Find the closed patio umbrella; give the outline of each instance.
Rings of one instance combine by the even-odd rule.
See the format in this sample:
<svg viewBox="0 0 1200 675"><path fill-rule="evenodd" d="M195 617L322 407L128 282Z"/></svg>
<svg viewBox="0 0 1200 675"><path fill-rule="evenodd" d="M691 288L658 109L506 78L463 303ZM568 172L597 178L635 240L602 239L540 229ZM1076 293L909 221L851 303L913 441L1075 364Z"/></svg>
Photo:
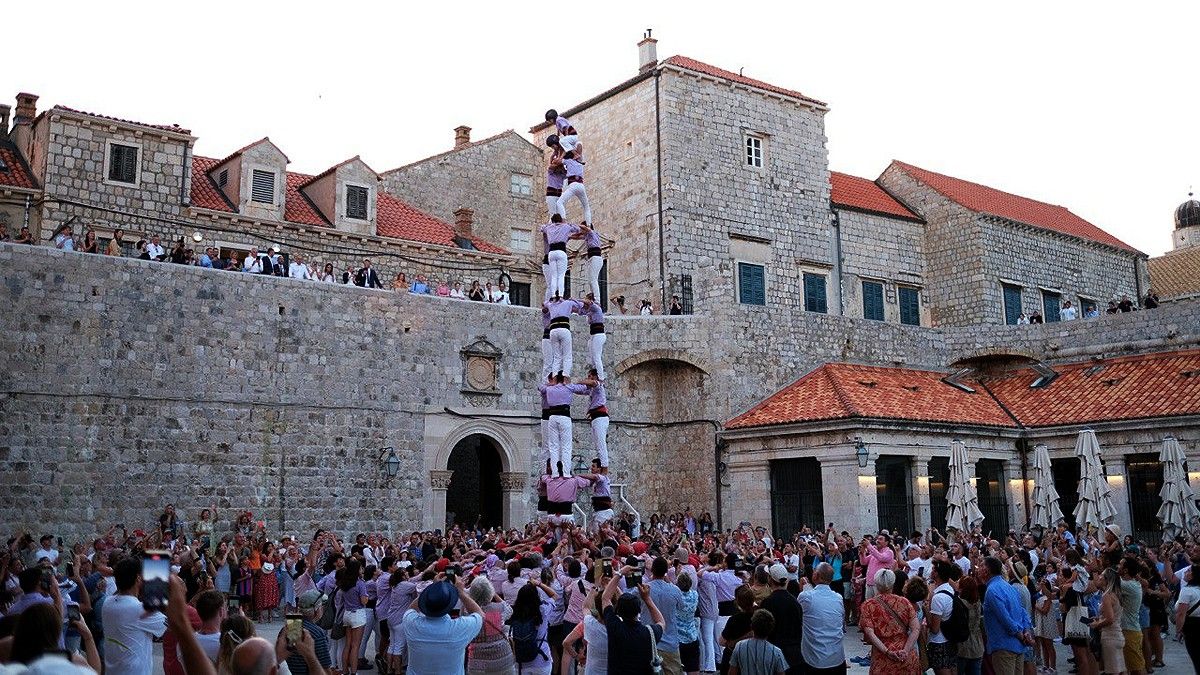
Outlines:
<svg viewBox="0 0 1200 675"><path fill-rule="evenodd" d="M1194 491L1190 485L1185 464L1186 458L1177 440L1172 436L1166 436L1163 441L1160 457L1163 469L1163 485L1160 491L1162 504L1156 515L1162 523L1164 541L1172 539L1179 534L1186 531L1200 519L1200 511L1197 507Z"/></svg>
<svg viewBox="0 0 1200 675"><path fill-rule="evenodd" d="M954 439L951 448L949 485L946 496L947 501L946 522L947 528L969 533L973 527L983 522L984 517L978 506L978 497L976 491L969 478L967 471L968 460L966 448L962 440Z"/></svg>
<svg viewBox="0 0 1200 675"><path fill-rule="evenodd" d="M1059 505L1059 495L1054 485L1051 463L1047 446L1039 443L1035 448L1033 461L1034 481L1031 526L1039 526L1045 530L1052 529L1064 516Z"/></svg>
<svg viewBox="0 0 1200 675"><path fill-rule="evenodd" d="M1093 431L1085 428L1077 438L1075 453L1081 463L1080 480L1078 488L1078 502L1074 511L1077 527L1090 527L1098 530L1114 520L1116 512L1111 495L1112 490L1108 483L1101 461L1099 444Z"/></svg>

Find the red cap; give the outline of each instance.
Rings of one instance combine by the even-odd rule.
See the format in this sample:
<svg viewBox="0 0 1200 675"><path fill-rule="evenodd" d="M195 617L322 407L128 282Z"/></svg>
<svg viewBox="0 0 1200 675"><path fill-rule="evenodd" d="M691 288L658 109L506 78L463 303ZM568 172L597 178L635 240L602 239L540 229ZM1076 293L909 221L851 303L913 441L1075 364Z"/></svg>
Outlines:
<svg viewBox="0 0 1200 675"><path fill-rule="evenodd" d="M505 542L501 541L494 546L498 550L503 550L507 548L507 544Z"/></svg>
<svg viewBox="0 0 1200 675"><path fill-rule="evenodd" d="M138 529L133 532L134 537L143 537L145 536L145 532L140 529Z"/></svg>
<svg viewBox="0 0 1200 675"><path fill-rule="evenodd" d="M702 567L702 563L699 557L695 555L690 555L688 559L688 563L697 569L699 569Z"/></svg>
<svg viewBox="0 0 1200 675"><path fill-rule="evenodd" d="M444 572L450 563L449 559L445 558L441 558L436 562L435 567L436 572Z"/></svg>
<svg viewBox="0 0 1200 675"><path fill-rule="evenodd" d="M625 544L620 544L617 550L617 554L622 557L630 555L633 552L629 545Z"/></svg>
<svg viewBox="0 0 1200 675"><path fill-rule="evenodd" d="M635 555L643 555L646 551L648 547L647 543L642 541L638 541L633 543L632 547Z"/></svg>

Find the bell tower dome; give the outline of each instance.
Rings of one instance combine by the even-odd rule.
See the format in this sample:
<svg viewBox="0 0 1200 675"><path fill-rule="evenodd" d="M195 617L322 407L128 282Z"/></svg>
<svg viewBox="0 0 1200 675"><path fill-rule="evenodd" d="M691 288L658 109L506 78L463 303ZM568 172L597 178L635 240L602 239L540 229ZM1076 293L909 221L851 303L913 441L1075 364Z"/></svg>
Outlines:
<svg viewBox="0 0 1200 675"><path fill-rule="evenodd" d="M1177 207L1174 214L1175 228L1173 232L1173 243L1176 250L1190 246L1200 245L1200 201L1196 200L1189 191L1188 199Z"/></svg>

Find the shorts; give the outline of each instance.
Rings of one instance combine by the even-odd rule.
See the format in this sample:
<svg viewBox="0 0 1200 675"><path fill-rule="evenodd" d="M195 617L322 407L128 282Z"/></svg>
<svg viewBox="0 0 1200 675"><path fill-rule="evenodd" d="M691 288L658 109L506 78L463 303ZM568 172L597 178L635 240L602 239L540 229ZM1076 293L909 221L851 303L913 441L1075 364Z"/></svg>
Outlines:
<svg viewBox="0 0 1200 675"><path fill-rule="evenodd" d="M561 645L565 639L574 628L575 624L563 621L558 624L550 625L547 632L547 641L552 645Z"/></svg>
<svg viewBox="0 0 1200 675"><path fill-rule="evenodd" d="M395 656L400 656L404 654L406 645L405 635L402 621L396 621L394 625L389 621L390 640L388 645L387 654Z"/></svg>
<svg viewBox="0 0 1200 675"><path fill-rule="evenodd" d="M700 644L698 640L687 643L683 643L679 645L679 654L683 672L694 672L700 670Z"/></svg>
<svg viewBox="0 0 1200 675"><path fill-rule="evenodd" d="M615 511L611 508L598 511L595 511L593 515L594 521L597 527L602 524L612 520L615 516Z"/></svg>
<svg viewBox="0 0 1200 675"><path fill-rule="evenodd" d="M945 642L939 643L929 642L927 651L929 667L935 669L955 668L957 664L957 652L956 647L953 643Z"/></svg>
<svg viewBox="0 0 1200 675"><path fill-rule="evenodd" d="M358 609L356 610L347 610L343 612L342 622L345 627L352 629L365 627L366 622L366 609Z"/></svg>

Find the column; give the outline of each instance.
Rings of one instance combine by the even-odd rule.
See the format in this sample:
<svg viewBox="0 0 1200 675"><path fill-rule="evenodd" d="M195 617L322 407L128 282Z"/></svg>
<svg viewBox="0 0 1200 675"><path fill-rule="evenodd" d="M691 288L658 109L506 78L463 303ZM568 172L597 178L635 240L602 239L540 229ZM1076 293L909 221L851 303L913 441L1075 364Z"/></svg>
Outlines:
<svg viewBox="0 0 1200 675"><path fill-rule="evenodd" d="M860 468L856 456L820 460L822 479L823 508L826 522L832 522L837 531L847 530L856 536L861 533L872 533L878 531L876 483L874 460L868 460L866 468Z"/></svg>
<svg viewBox="0 0 1200 675"><path fill-rule="evenodd" d="M1112 491L1112 502L1116 512L1115 522L1121 529L1123 533L1132 533L1131 504L1129 497L1129 487L1127 483L1126 465L1124 455L1119 455L1103 459L1108 483Z"/></svg>
<svg viewBox="0 0 1200 675"><path fill-rule="evenodd" d="M446 529L446 502L447 490L454 472L449 470L431 470L429 474L431 493L430 498L427 502L425 529Z"/></svg>
<svg viewBox="0 0 1200 675"><path fill-rule="evenodd" d="M1010 529L1020 531L1025 527L1029 517L1026 507L1025 494L1026 487L1021 472L1021 462L1019 457L1005 459L1003 465L1004 487L1006 491L1007 509Z"/></svg>
<svg viewBox="0 0 1200 675"><path fill-rule="evenodd" d="M772 527L772 506L770 490L770 468L766 461L750 464L730 465L725 477L730 484L722 491L723 511L723 525L727 528L736 528L739 522L747 521L756 526Z"/></svg>
<svg viewBox="0 0 1200 675"><path fill-rule="evenodd" d="M503 521L505 528L522 527L529 520L528 503L525 497L525 488L528 478L524 472L503 472L499 475L502 492Z"/></svg>
<svg viewBox="0 0 1200 675"><path fill-rule="evenodd" d="M930 457L913 457L911 461L911 470L913 478L913 502L915 530L923 533L932 526L929 465ZM911 533L902 533L906 536Z"/></svg>

